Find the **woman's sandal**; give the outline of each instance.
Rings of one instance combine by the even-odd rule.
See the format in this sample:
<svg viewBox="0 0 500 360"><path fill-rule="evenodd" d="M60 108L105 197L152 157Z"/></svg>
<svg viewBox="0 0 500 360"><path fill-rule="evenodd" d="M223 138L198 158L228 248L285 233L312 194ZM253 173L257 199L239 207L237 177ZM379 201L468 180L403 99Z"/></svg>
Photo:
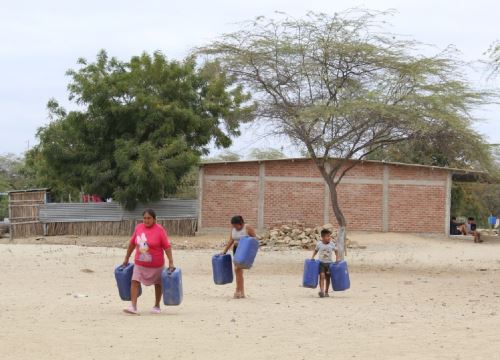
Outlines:
<svg viewBox="0 0 500 360"><path fill-rule="evenodd" d="M156 306L151 309L151 314L159 314L161 313L161 309L160 307L156 307Z"/></svg>
<svg viewBox="0 0 500 360"><path fill-rule="evenodd" d="M132 306L130 306L128 307L124 309L123 308L123 312L124 312L131 315L139 315L139 312Z"/></svg>

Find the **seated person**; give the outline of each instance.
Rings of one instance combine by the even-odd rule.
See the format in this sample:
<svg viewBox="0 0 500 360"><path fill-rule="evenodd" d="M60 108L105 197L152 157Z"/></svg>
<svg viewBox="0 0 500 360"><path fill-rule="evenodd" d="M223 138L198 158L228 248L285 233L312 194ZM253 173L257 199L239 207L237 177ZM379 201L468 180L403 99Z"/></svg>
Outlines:
<svg viewBox="0 0 500 360"><path fill-rule="evenodd" d="M457 222L456 217L454 216L451 217L450 226L450 235L466 235L466 232L465 225L462 223Z"/></svg>
<svg viewBox="0 0 500 360"><path fill-rule="evenodd" d="M473 217L469 217L465 226L466 226L466 234L469 235L473 235L474 237L474 241L475 243L479 243L483 241L480 239L480 235L481 235L477 230L477 225L474 218Z"/></svg>

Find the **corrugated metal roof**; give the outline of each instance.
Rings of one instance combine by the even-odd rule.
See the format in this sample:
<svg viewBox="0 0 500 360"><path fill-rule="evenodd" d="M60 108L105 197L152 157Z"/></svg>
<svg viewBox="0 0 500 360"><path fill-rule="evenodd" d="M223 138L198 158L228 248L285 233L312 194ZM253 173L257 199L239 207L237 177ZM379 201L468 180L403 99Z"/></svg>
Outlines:
<svg viewBox="0 0 500 360"><path fill-rule="evenodd" d="M354 161L362 163L374 163L391 165L398 166L419 167L423 168L436 169L448 171L455 173L484 173L483 171L467 169L463 169L448 167L433 166L427 165L406 163L385 161L378 160L350 159L350 161ZM292 161L314 160L311 158L299 157L301 158L291 158L269 159L257 160L253 159L249 160L225 161L204 161L200 163L200 166L208 165L213 164L221 164L244 163L257 163L279 161ZM332 160L336 160L333 157Z"/></svg>
<svg viewBox="0 0 500 360"><path fill-rule="evenodd" d="M197 218L198 200L167 199L149 204L141 204L134 211L129 211L122 208L120 204L116 202L108 203L49 203L40 205L40 221L44 223L59 222L75 222L98 221L118 221L125 220L142 219L142 213L145 208L150 208L154 209L159 219Z"/></svg>

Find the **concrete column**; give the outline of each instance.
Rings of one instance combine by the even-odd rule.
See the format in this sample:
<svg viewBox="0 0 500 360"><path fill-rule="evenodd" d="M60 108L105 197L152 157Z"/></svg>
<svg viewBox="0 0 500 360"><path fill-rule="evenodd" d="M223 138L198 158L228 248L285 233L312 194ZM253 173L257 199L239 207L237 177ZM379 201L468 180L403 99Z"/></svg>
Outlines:
<svg viewBox="0 0 500 360"><path fill-rule="evenodd" d="M451 198L452 178L452 174L450 171L447 175L445 190L445 214L444 225L445 235L449 235L450 231L451 206Z"/></svg>
<svg viewBox="0 0 500 360"><path fill-rule="evenodd" d="M199 232L202 228L202 213L203 193L204 169L203 166L199 166L198 190L198 222L197 226Z"/></svg>
<svg viewBox="0 0 500 360"><path fill-rule="evenodd" d="M382 228L383 232L389 232L389 178L390 180L389 166L384 164L383 173L383 182L382 187L383 185L382 204Z"/></svg>
<svg viewBox="0 0 500 360"><path fill-rule="evenodd" d="M264 219L264 215L265 193L265 162L261 162L259 165L259 169L258 192L258 200L257 227L259 231L263 230L265 228Z"/></svg>

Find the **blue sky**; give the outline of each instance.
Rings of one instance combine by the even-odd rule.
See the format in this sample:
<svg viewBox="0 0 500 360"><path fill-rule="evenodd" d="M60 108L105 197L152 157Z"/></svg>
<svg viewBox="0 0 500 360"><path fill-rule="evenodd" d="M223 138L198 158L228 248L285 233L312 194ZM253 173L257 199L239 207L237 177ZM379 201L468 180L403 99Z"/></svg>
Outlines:
<svg viewBox="0 0 500 360"><path fill-rule="evenodd" d="M100 49L106 49L109 54L124 59L142 52L160 50L171 58L183 58L192 47L205 43L219 34L235 29L235 23L261 15L273 16L274 10L284 11L293 16L301 16L309 10L331 13L356 6L380 10L395 9L398 13L390 19L392 32L410 36L422 42L436 45L438 50L452 43L460 50L465 60L472 61L485 58L483 54L491 43L500 38L499 16L500 2L492 0L463 1L435 0L406 1L386 0L358 1L307 0L197 1L127 1L103 1L89 0L82 2L58 1L0 1L0 153L21 153L34 144L36 129L48 123L46 103L52 96L69 108L66 89L68 80L64 71L74 67L78 57L93 59ZM246 153L253 147L282 147L287 154L294 155L294 148L283 139L271 139L263 137L264 130L257 126L244 127L242 137L234 140L233 151ZM482 121L475 126L493 143L500 143L500 105L492 105L475 112ZM488 81L481 71L468 74L477 87L500 87L500 80Z"/></svg>

